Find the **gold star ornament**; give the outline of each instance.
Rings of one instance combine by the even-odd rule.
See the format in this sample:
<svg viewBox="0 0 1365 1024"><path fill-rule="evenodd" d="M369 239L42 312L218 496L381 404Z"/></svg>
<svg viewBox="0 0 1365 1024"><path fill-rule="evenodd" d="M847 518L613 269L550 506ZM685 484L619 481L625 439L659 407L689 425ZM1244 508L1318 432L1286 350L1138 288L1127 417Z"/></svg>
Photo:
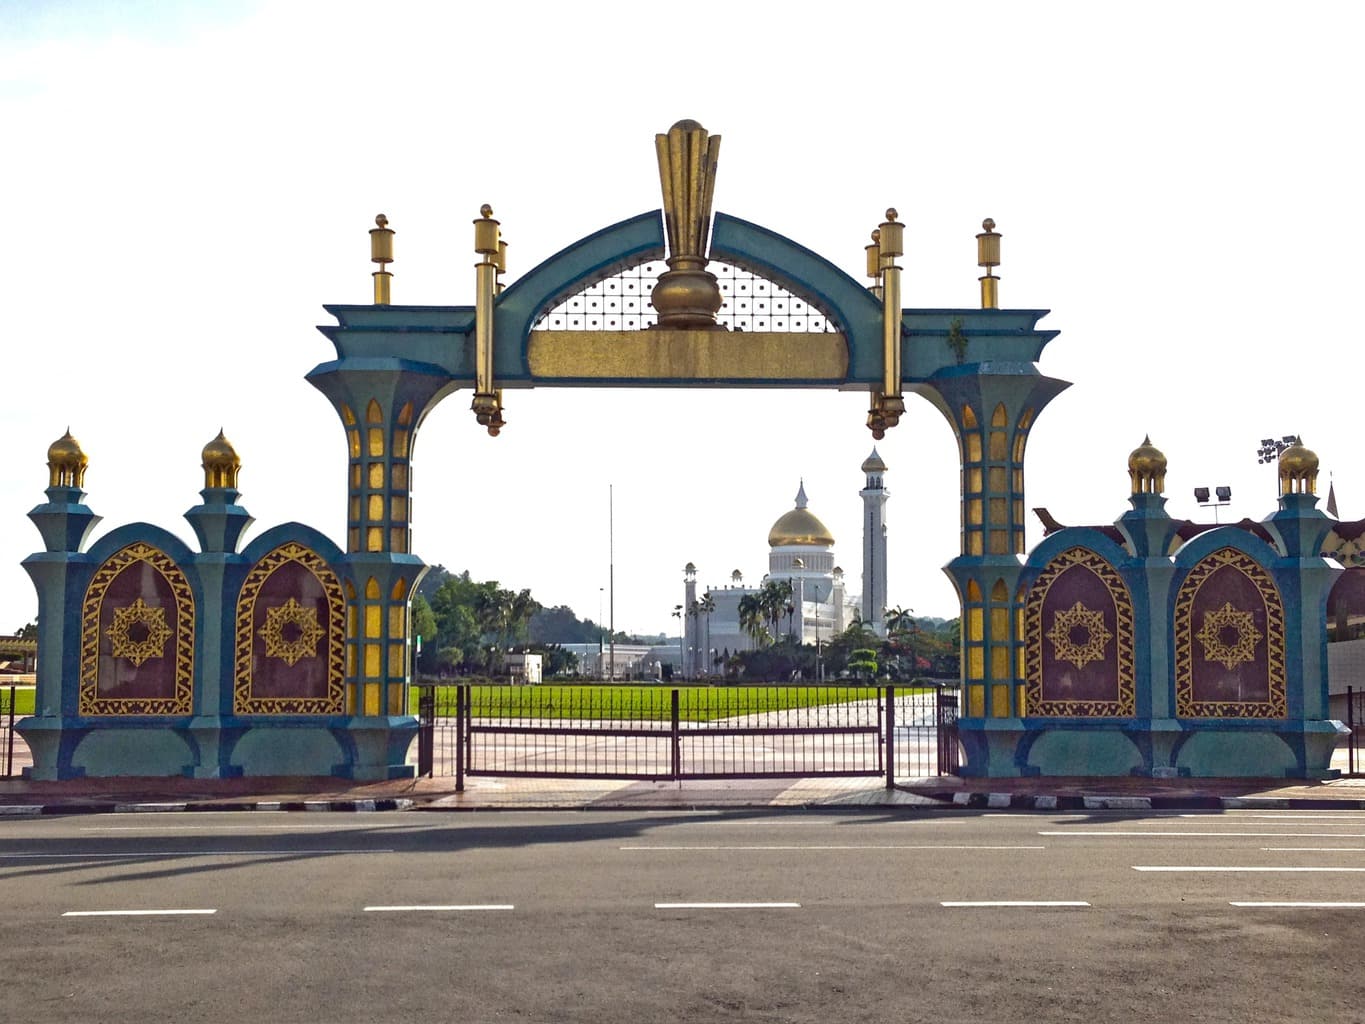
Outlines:
<svg viewBox="0 0 1365 1024"><path fill-rule="evenodd" d="M316 609L303 607L292 597L283 605L267 609L265 625L257 632L265 641L265 656L283 659L291 668L302 659L316 657L318 643L326 633L318 622Z"/></svg>
<svg viewBox="0 0 1365 1024"><path fill-rule="evenodd" d="M172 635L172 631L165 621L165 609L147 605L142 598L137 598L132 604L115 610L113 622L105 632L111 642L111 653L116 658L126 658L139 668L147 659L163 657L166 642Z"/></svg>
<svg viewBox="0 0 1365 1024"><path fill-rule="evenodd" d="M1071 608L1054 614L1054 625L1047 635L1054 645L1054 656L1057 660L1070 662L1080 669L1090 662L1104 660L1106 647L1112 635L1105 627L1102 612L1088 609L1079 601Z"/></svg>
<svg viewBox="0 0 1365 1024"><path fill-rule="evenodd" d="M1256 646L1264 636L1255 628L1253 613L1236 609L1228 602L1220 609L1205 614L1201 628L1195 637L1203 644L1205 660L1221 663L1228 671L1240 664L1254 661Z"/></svg>

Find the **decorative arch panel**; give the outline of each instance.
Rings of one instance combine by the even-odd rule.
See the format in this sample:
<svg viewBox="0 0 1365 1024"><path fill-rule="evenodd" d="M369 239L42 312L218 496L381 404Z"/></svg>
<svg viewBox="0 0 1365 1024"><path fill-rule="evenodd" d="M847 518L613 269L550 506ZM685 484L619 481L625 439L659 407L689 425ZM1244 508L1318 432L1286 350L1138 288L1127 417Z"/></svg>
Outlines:
<svg viewBox="0 0 1365 1024"><path fill-rule="evenodd" d="M1136 714L1133 604L1128 588L1109 561L1087 548L1077 547L1062 552L1048 563L1030 589L1025 610L1026 705L1030 716L1059 717L1130 717Z"/></svg>
<svg viewBox="0 0 1365 1024"><path fill-rule="evenodd" d="M303 544L289 543L279 546L260 559L245 578L237 603L233 709L236 714L340 714L344 712L345 599L340 581L321 556Z"/></svg>
<svg viewBox="0 0 1365 1024"><path fill-rule="evenodd" d="M1269 572L1245 552L1227 546L1208 555L1195 564L1182 583L1176 597L1174 619L1176 666L1176 712L1179 717L1287 718L1285 628L1284 610L1279 592Z"/></svg>
<svg viewBox="0 0 1365 1024"><path fill-rule="evenodd" d="M133 543L115 553L100 566L89 583L82 606L81 661L78 712L84 716L188 715L193 713L194 633L195 601L186 575L169 555L148 543Z"/></svg>

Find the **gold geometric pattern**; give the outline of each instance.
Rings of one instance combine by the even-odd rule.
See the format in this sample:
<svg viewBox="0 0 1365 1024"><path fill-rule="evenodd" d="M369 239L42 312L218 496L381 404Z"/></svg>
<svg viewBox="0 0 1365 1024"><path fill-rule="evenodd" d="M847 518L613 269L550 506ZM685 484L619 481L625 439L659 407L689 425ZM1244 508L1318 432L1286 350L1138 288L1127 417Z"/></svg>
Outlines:
<svg viewBox="0 0 1365 1024"><path fill-rule="evenodd" d="M1254 617L1251 612L1235 610L1229 601L1222 609L1205 614L1202 626L1196 636L1204 646L1205 660L1218 662L1230 670L1242 663L1254 661L1256 644L1264 637L1254 626ZM1234 630L1238 638L1234 644L1229 644L1222 638L1225 630Z"/></svg>
<svg viewBox="0 0 1365 1024"><path fill-rule="evenodd" d="M303 607L291 596L284 605L270 608L266 610L266 623L258 632L266 643L265 656L280 658L292 667L301 659L317 657L317 643L325 634L325 630L318 624L316 609Z"/></svg>
<svg viewBox="0 0 1365 1024"><path fill-rule="evenodd" d="M82 607L81 659L78 713L83 716L187 715L193 712L193 676L195 633L195 605L193 592L184 573L170 557L149 543L137 542L124 548L107 559L96 571L87 587ZM161 619L174 634L174 692L170 697L105 697L100 692L100 625L105 594L122 572L139 564L149 566L167 586L173 599L171 607L173 625Z"/></svg>
<svg viewBox="0 0 1365 1024"><path fill-rule="evenodd" d="M1025 674L1027 714L1032 717L1130 717L1136 714L1136 705L1133 602L1125 581L1104 557L1087 548L1074 546L1051 559L1029 589L1025 607ZM1109 637L1115 641L1116 687L1113 700L1044 699L1043 682L1044 640L1054 637L1043 632L1043 610L1049 591L1062 575L1075 567L1081 567L1093 574L1108 592L1113 602L1115 630L1112 636L1099 618L1099 630L1091 629L1089 642L1078 646L1084 662L1104 659ZM1075 661L1055 652L1056 659ZM1057 616L1069 616L1077 606ZM1058 630L1054 619L1053 634Z"/></svg>
<svg viewBox="0 0 1365 1024"><path fill-rule="evenodd" d="M1054 614L1054 625L1047 635L1054 645L1054 656L1057 660L1070 662L1080 669L1090 662L1104 660L1105 648L1113 635L1104 627L1103 613L1085 608L1079 600L1072 608ZM1086 639L1083 644L1076 644L1073 638L1077 630L1084 631Z"/></svg>
<svg viewBox="0 0 1365 1024"><path fill-rule="evenodd" d="M1283 718L1287 716L1285 622L1283 603L1273 579L1265 568L1244 552L1228 546L1205 556L1187 574L1176 596L1173 627L1175 646L1176 715L1183 718ZM1259 592L1265 613L1267 678L1267 700L1197 700L1194 691L1194 655L1196 637L1192 621L1194 604L1201 587L1216 572L1226 566L1242 574ZM1207 625L1207 615L1200 629Z"/></svg>
<svg viewBox="0 0 1365 1024"><path fill-rule="evenodd" d="M233 708L235 714L342 714L345 709L345 598L340 581L322 557L304 544L288 542L271 551L253 566L244 581L237 602ZM257 597L275 571L290 562L299 564L309 571L320 586L326 601L325 623L312 619L320 632L313 650L315 656L317 641L325 642L327 690L323 697L259 697L253 694L253 639Z"/></svg>
<svg viewBox="0 0 1365 1024"><path fill-rule="evenodd" d="M165 610L160 607L147 606L140 596L131 605L115 610L113 622L105 632L111 641L111 655L116 658L126 658L136 666L140 666L149 659L163 657L166 641L174 634L165 621ZM135 634L142 638L135 639Z"/></svg>

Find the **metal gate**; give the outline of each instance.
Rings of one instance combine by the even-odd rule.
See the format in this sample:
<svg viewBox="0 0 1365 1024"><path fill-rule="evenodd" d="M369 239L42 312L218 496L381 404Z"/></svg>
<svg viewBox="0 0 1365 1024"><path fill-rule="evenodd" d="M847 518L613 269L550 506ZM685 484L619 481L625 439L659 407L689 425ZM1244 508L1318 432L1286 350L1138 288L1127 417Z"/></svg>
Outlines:
<svg viewBox="0 0 1365 1024"><path fill-rule="evenodd" d="M1349 730L1349 734L1346 739L1348 759L1348 774L1353 775L1365 773L1365 691L1358 691L1348 685L1346 692L1346 724Z"/></svg>
<svg viewBox="0 0 1365 1024"><path fill-rule="evenodd" d="M468 775L664 780L841 776L885 776L889 788L899 778L953 774L958 767L957 693L939 688L849 685L790 685L694 687L575 685L522 686L457 684L443 687L422 685L419 699L418 774L455 776L459 790Z"/></svg>

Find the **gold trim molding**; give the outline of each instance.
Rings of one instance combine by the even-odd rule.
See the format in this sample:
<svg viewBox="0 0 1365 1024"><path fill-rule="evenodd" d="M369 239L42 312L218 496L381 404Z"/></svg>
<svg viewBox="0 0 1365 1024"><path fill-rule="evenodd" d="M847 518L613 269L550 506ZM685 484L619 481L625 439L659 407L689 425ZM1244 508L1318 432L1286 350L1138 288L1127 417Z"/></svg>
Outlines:
<svg viewBox="0 0 1365 1024"><path fill-rule="evenodd" d="M78 705L78 713L83 716L187 715L193 712L193 680L195 629L195 604L192 590L184 573L168 555L149 544L135 543L115 553L98 568L87 588L82 610L81 666ZM124 570L139 562L146 564L161 576L171 591L174 601L174 693L172 697L146 698L102 697L99 692L100 624L106 592Z"/></svg>
<svg viewBox="0 0 1365 1024"><path fill-rule="evenodd" d="M686 382L753 380L789 382L793 385L845 380L848 369L848 345L843 334L823 332L737 332L706 330L674 330L656 328L646 331L532 331L529 339L528 362L532 377L597 380L674 380Z"/></svg>
<svg viewBox="0 0 1365 1024"><path fill-rule="evenodd" d="M343 714L345 709L344 669L345 599L339 579L322 557L306 546L293 542L284 544L268 553L251 569L243 583L237 603L233 708L235 714ZM313 575L321 586L327 599L328 621L325 631L315 622L320 632L326 632L327 692L326 697L258 698L253 696L253 656L255 608L258 595L275 571L290 562L298 563Z"/></svg>

